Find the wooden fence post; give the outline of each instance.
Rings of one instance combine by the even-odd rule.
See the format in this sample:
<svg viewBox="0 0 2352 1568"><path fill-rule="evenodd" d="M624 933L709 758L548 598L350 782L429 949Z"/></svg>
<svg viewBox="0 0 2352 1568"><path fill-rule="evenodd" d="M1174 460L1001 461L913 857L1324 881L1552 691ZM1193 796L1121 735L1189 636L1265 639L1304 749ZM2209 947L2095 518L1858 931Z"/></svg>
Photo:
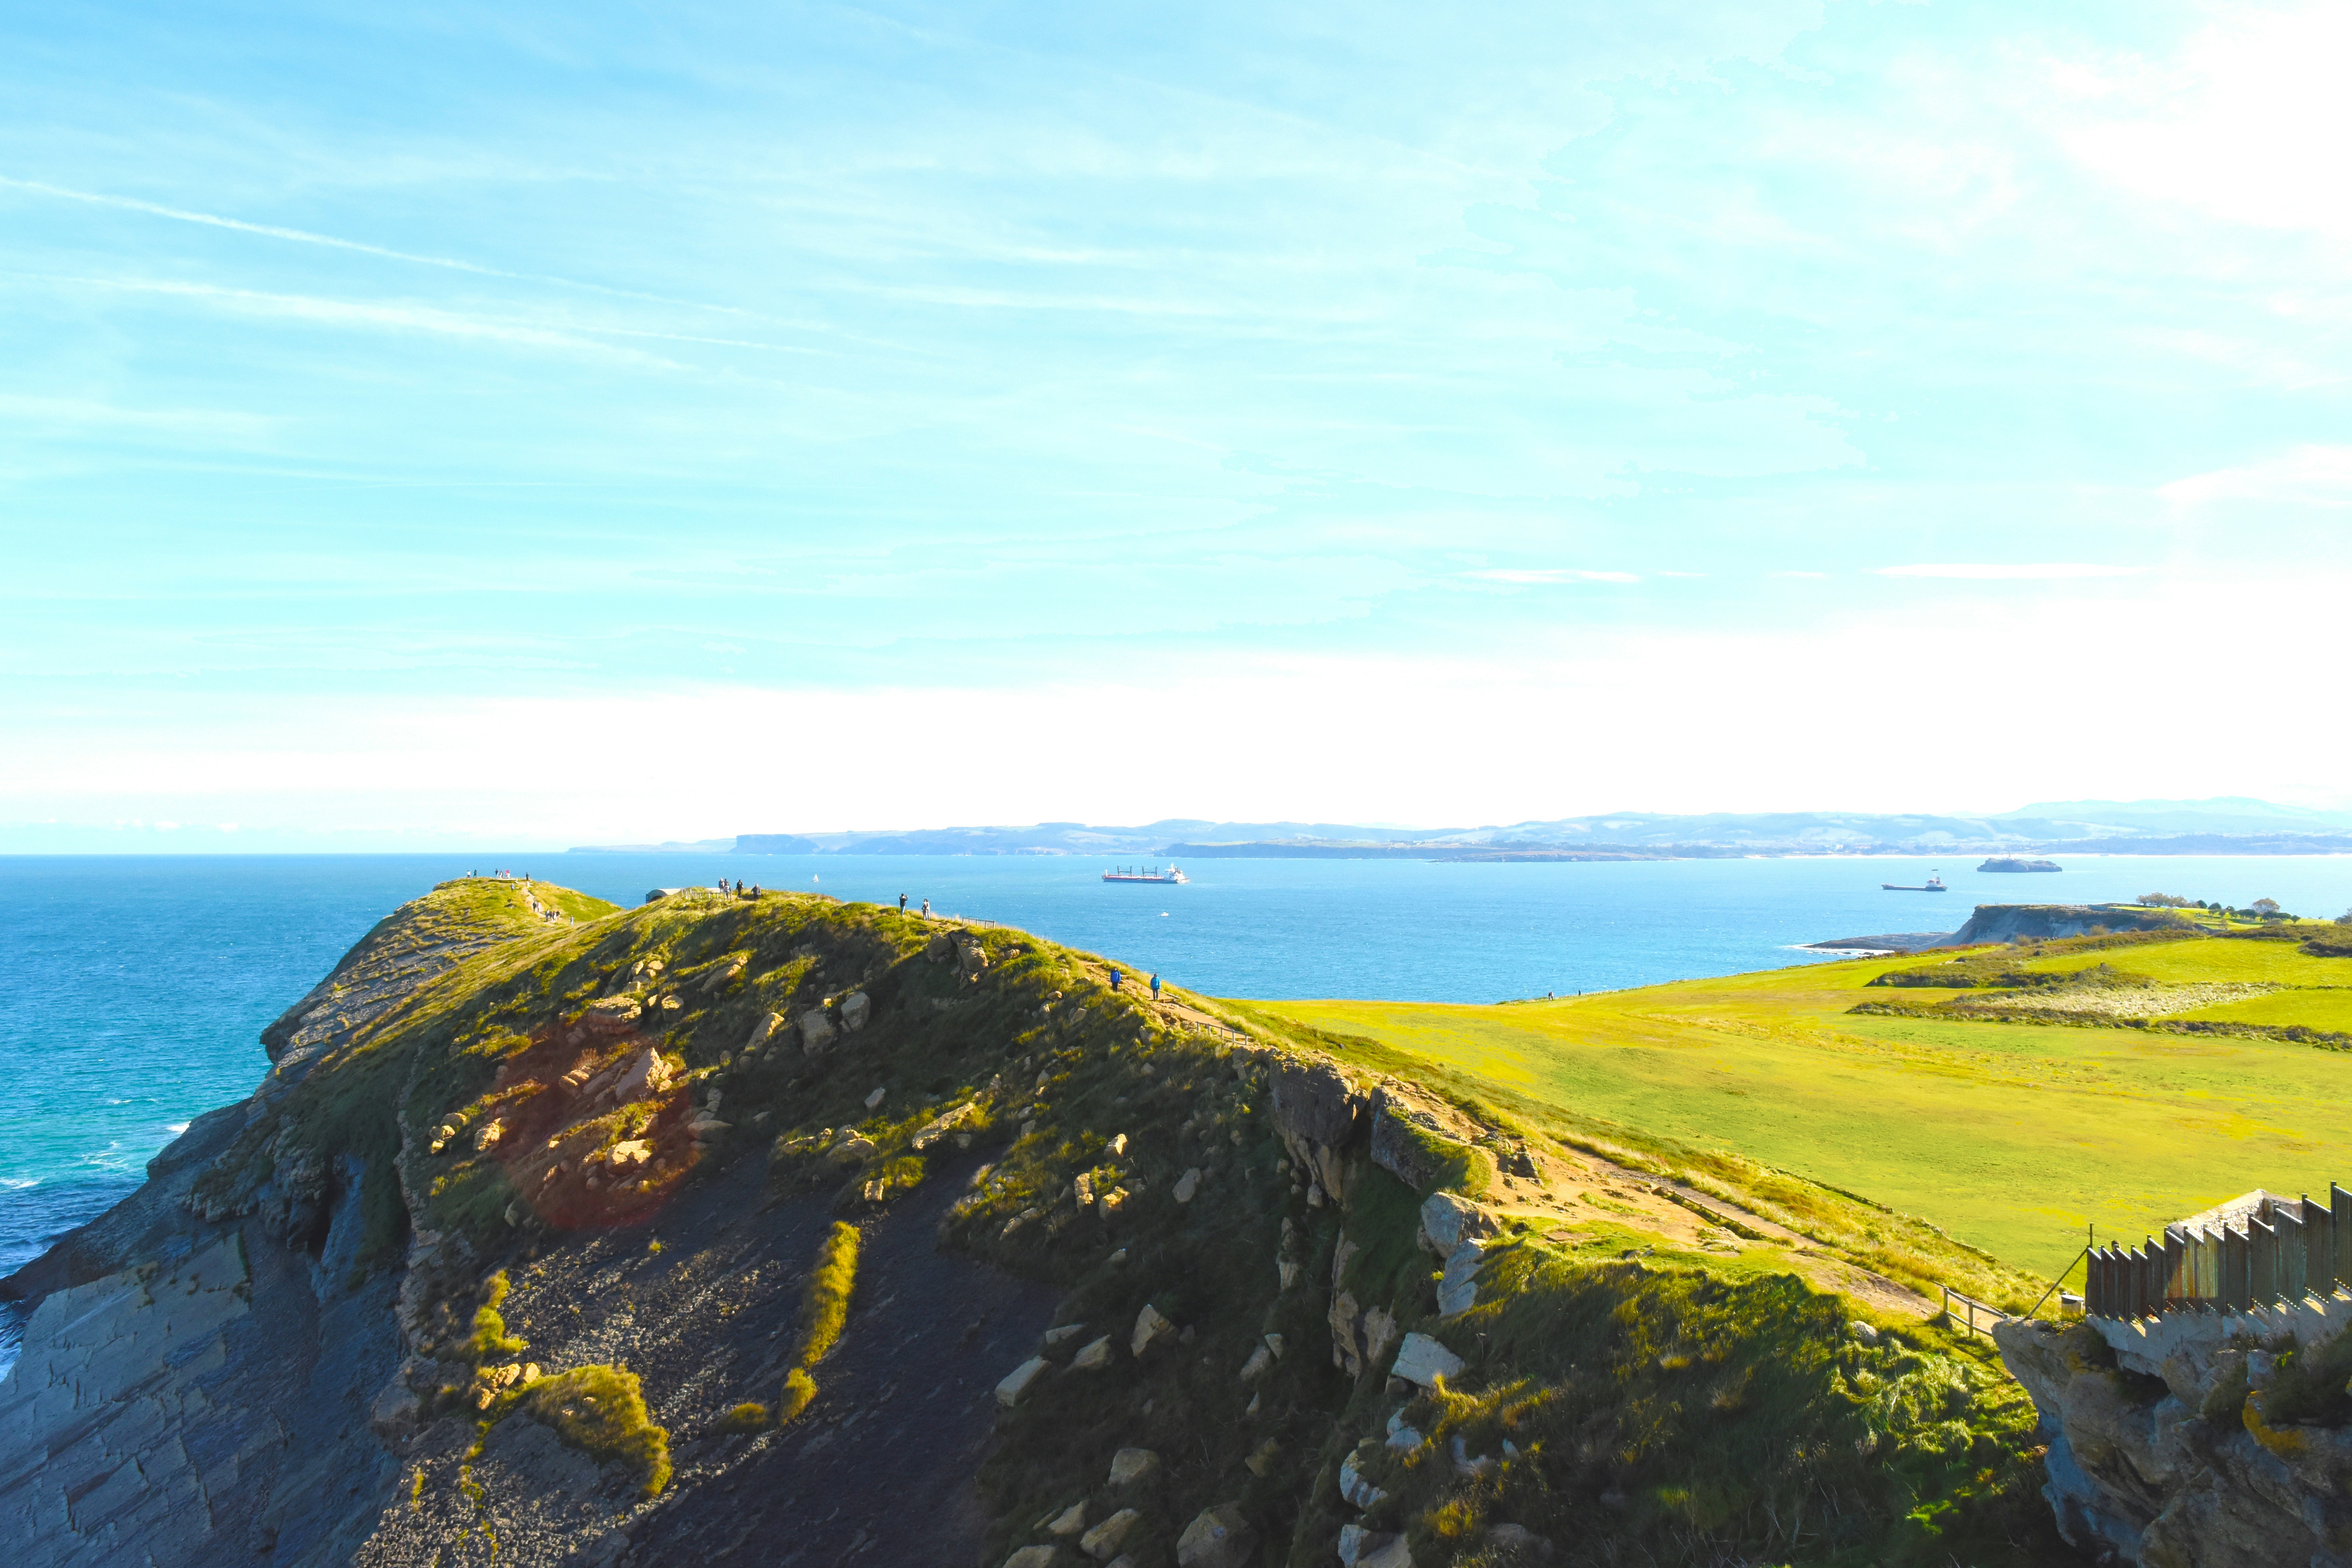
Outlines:
<svg viewBox="0 0 2352 1568"><path fill-rule="evenodd" d="M2299 1301L2305 1294L2308 1258L2307 1243L2302 1221L2301 1202L2278 1206L2273 1215L2278 1248L2276 1289L2281 1300Z"/></svg>
<svg viewBox="0 0 2352 1568"><path fill-rule="evenodd" d="M2249 1252L2249 1306L2269 1306L2276 1300L2278 1282L2278 1237L2274 1227L2257 1215L2250 1215L2248 1221Z"/></svg>
<svg viewBox="0 0 2352 1568"><path fill-rule="evenodd" d="M2352 1194L2331 1181L2330 1193L2331 1226L2336 1283L2352 1285Z"/></svg>

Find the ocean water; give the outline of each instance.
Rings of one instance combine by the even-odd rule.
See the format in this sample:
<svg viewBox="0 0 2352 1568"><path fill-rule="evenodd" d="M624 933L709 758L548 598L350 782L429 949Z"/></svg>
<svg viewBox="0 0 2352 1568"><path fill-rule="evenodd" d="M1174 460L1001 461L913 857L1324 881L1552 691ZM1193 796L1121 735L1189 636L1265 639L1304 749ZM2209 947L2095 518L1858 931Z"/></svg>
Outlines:
<svg viewBox="0 0 2352 1568"><path fill-rule="evenodd" d="M452 875L509 868L633 905L650 889L735 878L865 901L931 900L936 910L1017 925L1213 994L1255 997L1351 996L1471 1002L1612 988L1816 961L1798 944L1843 935L1953 929L1977 902L2106 900L2158 889L2242 905L2268 895L2299 914L2334 916L2352 904L2352 858L2063 858L2061 876L1979 875L1975 859L1801 858L1568 864L1284 860L1200 860L1187 886L1103 884L1105 863L1077 858L555 855L499 860L473 856L0 858L0 1274L135 1188L147 1160L200 1111L245 1096L268 1067L257 1034L389 910ZM1937 869L1953 887L1946 895L1881 892L1881 882L1917 882Z"/></svg>

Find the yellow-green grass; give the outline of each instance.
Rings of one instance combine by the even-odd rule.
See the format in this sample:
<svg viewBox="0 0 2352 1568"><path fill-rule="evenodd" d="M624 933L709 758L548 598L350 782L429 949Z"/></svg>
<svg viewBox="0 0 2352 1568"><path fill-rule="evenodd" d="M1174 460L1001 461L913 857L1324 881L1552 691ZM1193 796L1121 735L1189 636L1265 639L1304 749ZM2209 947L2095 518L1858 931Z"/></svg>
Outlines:
<svg viewBox="0 0 2352 1568"><path fill-rule="evenodd" d="M2252 1187L2324 1192L2330 1178L2352 1179L2352 1055L2268 1039L1850 1015L1856 1000L1906 998L1906 992L1864 988L1875 974L1918 960L1876 959L1696 981L1571 999L1489 1006L1344 1001L1251 1003L1249 1010L1391 1048L1484 1079L1558 1113L1563 1125L1605 1135L1610 1125L1703 1152L1725 1150L1917 1215L2023 1269L2051 1273L2074 1256L2089 1221L2105 1236L2135 1240L2165 1223ZM2136 971L2189 947L2227 949L2225 978L2270 978L2298 954L2271 943L2214 941L2101 954Z"/></svg>
<svg viewBox="0 0 2352 1568"><path fill-rule="evenodd" d="M2242 999L2171 1016L2181 1019L2280 1026L2300 1026L2333 1033L2352 1034L2352 988L2330 989L2292 989Z"/></svg>
<svg viewBox="0 0 2352 1568"><path fill-rule="evenodd" d="M2070 971L2105 961L2119 970L2168 983L2200 982L2268 983L2289 986L2352 986L2352 958L2318 957L2304 952L2296 942L2271 940L2214 938L2137 945L2092 954L2052 955L2020 963L2020 970L2051 972ZM1916 959L1893 965L1916 968Z"/></svg>

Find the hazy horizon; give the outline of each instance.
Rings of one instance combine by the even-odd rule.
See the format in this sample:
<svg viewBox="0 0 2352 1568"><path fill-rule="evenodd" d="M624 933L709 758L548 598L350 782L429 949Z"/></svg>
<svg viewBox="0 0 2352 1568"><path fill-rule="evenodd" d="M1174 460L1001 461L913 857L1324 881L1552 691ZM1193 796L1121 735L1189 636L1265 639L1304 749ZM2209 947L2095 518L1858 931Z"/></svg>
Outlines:
<svg viewBox="0 0 2352 1568"><path fill-rule="evenodd" d="M2021 819L2106 822L2128 835L2220 834L2341 835L2352 826L2352 813L2315 811L2242 795L2191 801L2164 798L2032 802L2001 811L1885 814L1836 812L1666 814L1627 810L1502 823L1402 824L1318 822L1296 818L1248 824L1181 816L1132 824L1090 824L1045 819L1024 824L929 823L839 828L768 826L743 828L743 834L842 840L876 836L1009 833L1055 826L1131 835L1147 828L1239 830L1291 837L1328 837L1357 830L1384 834L1441 836L1549 826L1574 822L1592 823L1582 842L1610 843L1606 824L1622 819L1654 825L1773 816L1884 823L1889 819L1976 822L1995 826ZM370 832L293 834L169 823L121 823L103 826L54 824L0 826L0 854L551 854L587 851L709 852L742 836L720 835L695 841L658 834L590 845L525 839L467 839L421 833L408 838ZM1890 843L1864 853L1910 853ZM2021 820L2016 841L2032 839Z"/></svg>

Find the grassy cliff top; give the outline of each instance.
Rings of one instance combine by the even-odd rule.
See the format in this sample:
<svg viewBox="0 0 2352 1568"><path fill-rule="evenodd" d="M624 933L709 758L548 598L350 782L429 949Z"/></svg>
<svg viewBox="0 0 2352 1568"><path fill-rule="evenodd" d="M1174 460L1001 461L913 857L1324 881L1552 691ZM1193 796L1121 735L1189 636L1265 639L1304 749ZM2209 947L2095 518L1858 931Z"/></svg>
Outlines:
<svg viewBox="0 0 2352 1568"><path fill-rule="evenodd" d="M488 1423L612 1373L656 1500L719 1480L764 1441L757 1409L781 1391L628 1367L636 1337L710 1335L798 1281L725 1277L717 1241L694 1232L635 1247L650 1274L726 1281L641 1325L628 1303L567 1300L565 1254L649 1230L709 1183L758 1182L730 1224L810 1206L868 1229L952 1179L938 1243L1057 1291L1056 1321L980 1477L996 1561L1076 1508L1092 1521L1134 1506L1129 1551L1161 1562L1202 1510L1233 1508L1276 1562L1328 1562L1343 1524L1404 1534L1420 1563L1501 1562L1488 1528L1515 1523L1557 1542L1564 1561L2044 1561L2032 1412L1979 1342L1922 1319L1915 1289L1946 1279L1987 1298L2021 1297L2029 1278L1925 1225L1775 1163L1685 1143L1670 1113L1717 1064L1654 1037L1642 1046L1658 1125L1593 1113L1635 1054L1588 1073L1581 1101L1552 1089L1536 1047L1592 1026L1573 1006L1444 1010L1444 1037L1383 1044L1367 1004L1250 1005L1111 984L1105 960L1017 931L940 921L802 893L739 898L695 889L630 910L566 903L553 889L448 883L385 921L291 1017L298 1040L236 1142L197 1184L212 1212L281 1214L290 1241L339 1171L362 1173L368 1231L358 1268L403 1268L402 1331L441 1384L430 1410ZM1645 1032L1722 1028L1722 1000L1670 987L1616 999ZM1401 1393L1388 1369L1416 1333L1457 1359L1445 1377ZM1433 1194L1475 1211L1485 1250L1424 1238ZM1105 1479L1108 1455L1128 1447L1161 1457L1158 1479L1124 1492ZM1757 1001L1734 1036L1769 1041L1774 1005ZM1521 1026L1495 1049L1486 1019Z"/></svg>
<svg viewBox="0 0 2352 1568"><path fill-rule="evenodd" d="M2126 1240L2251 1187L2324 1192L2331 1179L2352 1179L2352 1133L2337 1109L2352 1088L2352 957L2316 955L2343 927L2242 927L2242 934L2155 931L1843 962L1496 1007L1332 1000L1268 1003L1249 1009L1269 1026L1315 1028L1341 1054L1398 1072L1444 1075L1496 1099L1535 1124L1576 1141L1630 1147L1674 1167L1754 1187L1760 1166L1804 1178L1782 1207L1800 1220L1817 1186L1854 1194L1928 1222L2016 1268L2049 1277L2082 1247L2085 1225ZM1929 1248L1911 1273L1944 1275L1948 1265ZM1888 1231L1889 1247L1908 1251L1917 1238Z"/></svg>

